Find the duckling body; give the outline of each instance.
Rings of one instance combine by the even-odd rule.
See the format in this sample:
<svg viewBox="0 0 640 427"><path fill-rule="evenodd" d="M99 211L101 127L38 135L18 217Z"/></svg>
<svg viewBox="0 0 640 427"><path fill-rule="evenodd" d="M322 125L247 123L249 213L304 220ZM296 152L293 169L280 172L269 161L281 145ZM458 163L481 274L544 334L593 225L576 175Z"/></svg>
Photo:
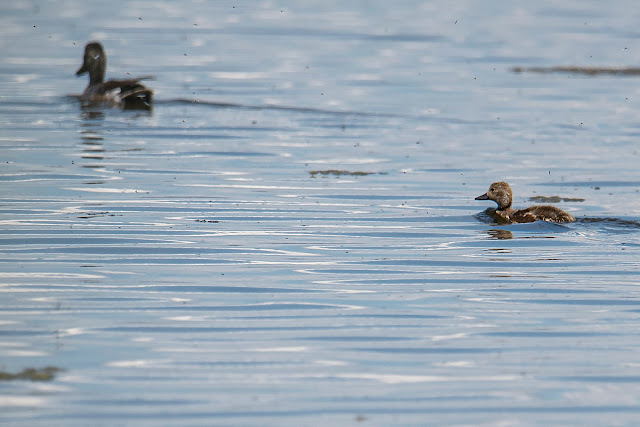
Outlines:
<svg viewBox="0 0 640 427"><path fill-rule="evenodd" d="M84 58L82 66L76 71L76 77L89 72L89 84L79 99L85 104L98 103L109 104L121 106L125 108L140 109L150 109L152 100L153 92L140 83L141 80L151 78L147 76L139 78L123 80L110 80L105 82L104 78L106 70L106 56L102 45L98 42L90 42L85 47Z"/></svg>
<svg viewBox="0 0 640 427"><path fill-rule="evenodd" d="M498 205L494 212L492 212L492 216L496 222L503 223L526 223L540 220L561 223L572 222L576 220L572 215L556 207L547 205L534 206L524 209L517 210L511 207L513 197L511 187L505 182L494 182L486 193L475 198L475 200L490 200L495 201Z"/></svg>

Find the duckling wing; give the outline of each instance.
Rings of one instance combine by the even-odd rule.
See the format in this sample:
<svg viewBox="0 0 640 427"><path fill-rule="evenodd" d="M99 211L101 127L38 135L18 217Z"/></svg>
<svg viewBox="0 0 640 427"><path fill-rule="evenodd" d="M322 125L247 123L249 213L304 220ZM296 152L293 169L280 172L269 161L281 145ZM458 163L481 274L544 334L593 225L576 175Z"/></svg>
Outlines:
<svg viewBox="0 0 640 427"><path fill-rule="evenodd" d="M103 83L101 87L103 94L113 94L123 102L125 108L140 108L147 109L151 107L153 92L140 83L141 79L137 78L138 79L118 80L111 80ZM150 78L149 76L145 76L145 78Z"/></svg>
<svg viewBox="0 0 640 427"><path fill-rule="evenodd" d="M533 208L524 209L518 210L514 212L510 215L511 220L516 223L525 223L534 222L539 219L534 211L532 211Z"/></svg>
<svg viewBox="0 0 640 427"><path fill-rule="evenodd" d="M562 223L575 221L575 218L571 215L553 206L533 206L531 207L517 211L512 217L516 222L531 222L539 220Z"/></svg>
<svg viewBox="0 0 640 427"><path fill-rule="evenodd" d="M148 90L145 86L140 83L140 79L129 79L127 80L110 80L105 82L101 84L101 89L104 93L108 93L113 91L119 89L120 93L128 92L134 90L143 89Z"/></svg>

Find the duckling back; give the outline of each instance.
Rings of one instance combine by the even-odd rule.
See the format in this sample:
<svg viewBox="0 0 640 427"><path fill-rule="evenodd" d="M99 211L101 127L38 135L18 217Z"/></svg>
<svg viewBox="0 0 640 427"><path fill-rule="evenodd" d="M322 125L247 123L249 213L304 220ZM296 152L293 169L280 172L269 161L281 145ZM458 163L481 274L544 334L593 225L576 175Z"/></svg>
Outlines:
<svg viewBox="0 0 640 427"><path fill-rule="evenodd" d="M539 220L563 223L571 222L575 221L575 217L568 213L556 207L547 205L540 205L518 210L509 215L511 221L518 223L534 222Z"/></svg>

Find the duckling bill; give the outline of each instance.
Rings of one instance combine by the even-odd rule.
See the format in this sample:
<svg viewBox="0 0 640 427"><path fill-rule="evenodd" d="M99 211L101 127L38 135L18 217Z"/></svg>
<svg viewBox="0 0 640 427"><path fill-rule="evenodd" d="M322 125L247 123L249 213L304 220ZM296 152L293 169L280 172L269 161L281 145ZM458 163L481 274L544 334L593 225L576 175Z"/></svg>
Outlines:
<svg viewBox="0 0 640 427"><path fill-rule="evenodd" d="M153 92L140 83L140 80L152 78L148 76L138 78L123 80L114 80L104 81L106 69L106 56L102 45L98 42L90 42L85 47L83 65L76 71L76 77L88 73L89 75L89 84L82 95L78 98L85 104L108 104L120 106L126 109L150 109L152 100Z"/></svg>
<svg viewBox="0 0 640 427"><path fill-rule="evenodd" d="M505 182L493 182L486 193L475 198L475 200L491 200L497 203L497 209L491 213L495 220L500 223L526 223L540 220L561 223L572 222L576 220L572 215L558 208L548 205L533 206L528 208L517 210L511 207L513 197L511 187Z"/></svg>

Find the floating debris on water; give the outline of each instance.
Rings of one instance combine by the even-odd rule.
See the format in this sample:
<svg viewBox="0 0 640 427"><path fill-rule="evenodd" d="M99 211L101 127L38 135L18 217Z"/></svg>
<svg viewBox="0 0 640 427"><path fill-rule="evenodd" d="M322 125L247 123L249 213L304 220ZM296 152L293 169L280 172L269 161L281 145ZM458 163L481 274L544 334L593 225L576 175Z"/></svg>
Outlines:
<svg viewBox="0 0 640 427"><path fill-rule="evenodd" d="M549 196L551 197L543 196L535 196L529 198L529 201L540 202L545 203L549 203L572 202L583 202L586 200L582 198L574 198L555 196Z"/></svg>
<svg viewBox="0 0 640 427"><path fill-rule="evenodd" d="M106 211L102 212L83 212L79 213L82 214L76 218L83 219L88 219L98 217L107 216L111 216L113 217L118 215Z"/></svg>
<svg viewBox="0 0 640 427"><path fill-rule="evenodd" d="M528 72L533 73L563 73L578 74L590 76L603 75L640 76L640 68L636 67L623 67L619 68L613 67L591 67L569 66L537 67L521 67L517 66L512 68L511 71L518 73Z"/></svg>
<svg viewBox="0 0 640 427"><path fill-rule="evenodd" d="M583 217L578 220L579 222L584 223L597 223L622 229L636 230L640 228L640 221L634 220L630 220L612 217L607 218L593 217Z"/></svg>
<svg viewBox="0 0 640 427"><path fill-rule="evenodd" d="M63 369L56 367L52 366L48 366L40 369L34 368L24 368L21 372L14 374L4 371L0 371L0 381L24 380L39 381L50 381L54 379L56 373L63 371Z"/></svg>
<svg viewBox="0 0 640 427"><path fill-rule="evenodd" d="M319 175L326 176L330 175L339 176L354 176L379 175L387 175L387 172L370 172L358 171L350 172L352 171L329 169L331 170L318 170L309 172L312 178L316 178L318 174Z"/></svg>

